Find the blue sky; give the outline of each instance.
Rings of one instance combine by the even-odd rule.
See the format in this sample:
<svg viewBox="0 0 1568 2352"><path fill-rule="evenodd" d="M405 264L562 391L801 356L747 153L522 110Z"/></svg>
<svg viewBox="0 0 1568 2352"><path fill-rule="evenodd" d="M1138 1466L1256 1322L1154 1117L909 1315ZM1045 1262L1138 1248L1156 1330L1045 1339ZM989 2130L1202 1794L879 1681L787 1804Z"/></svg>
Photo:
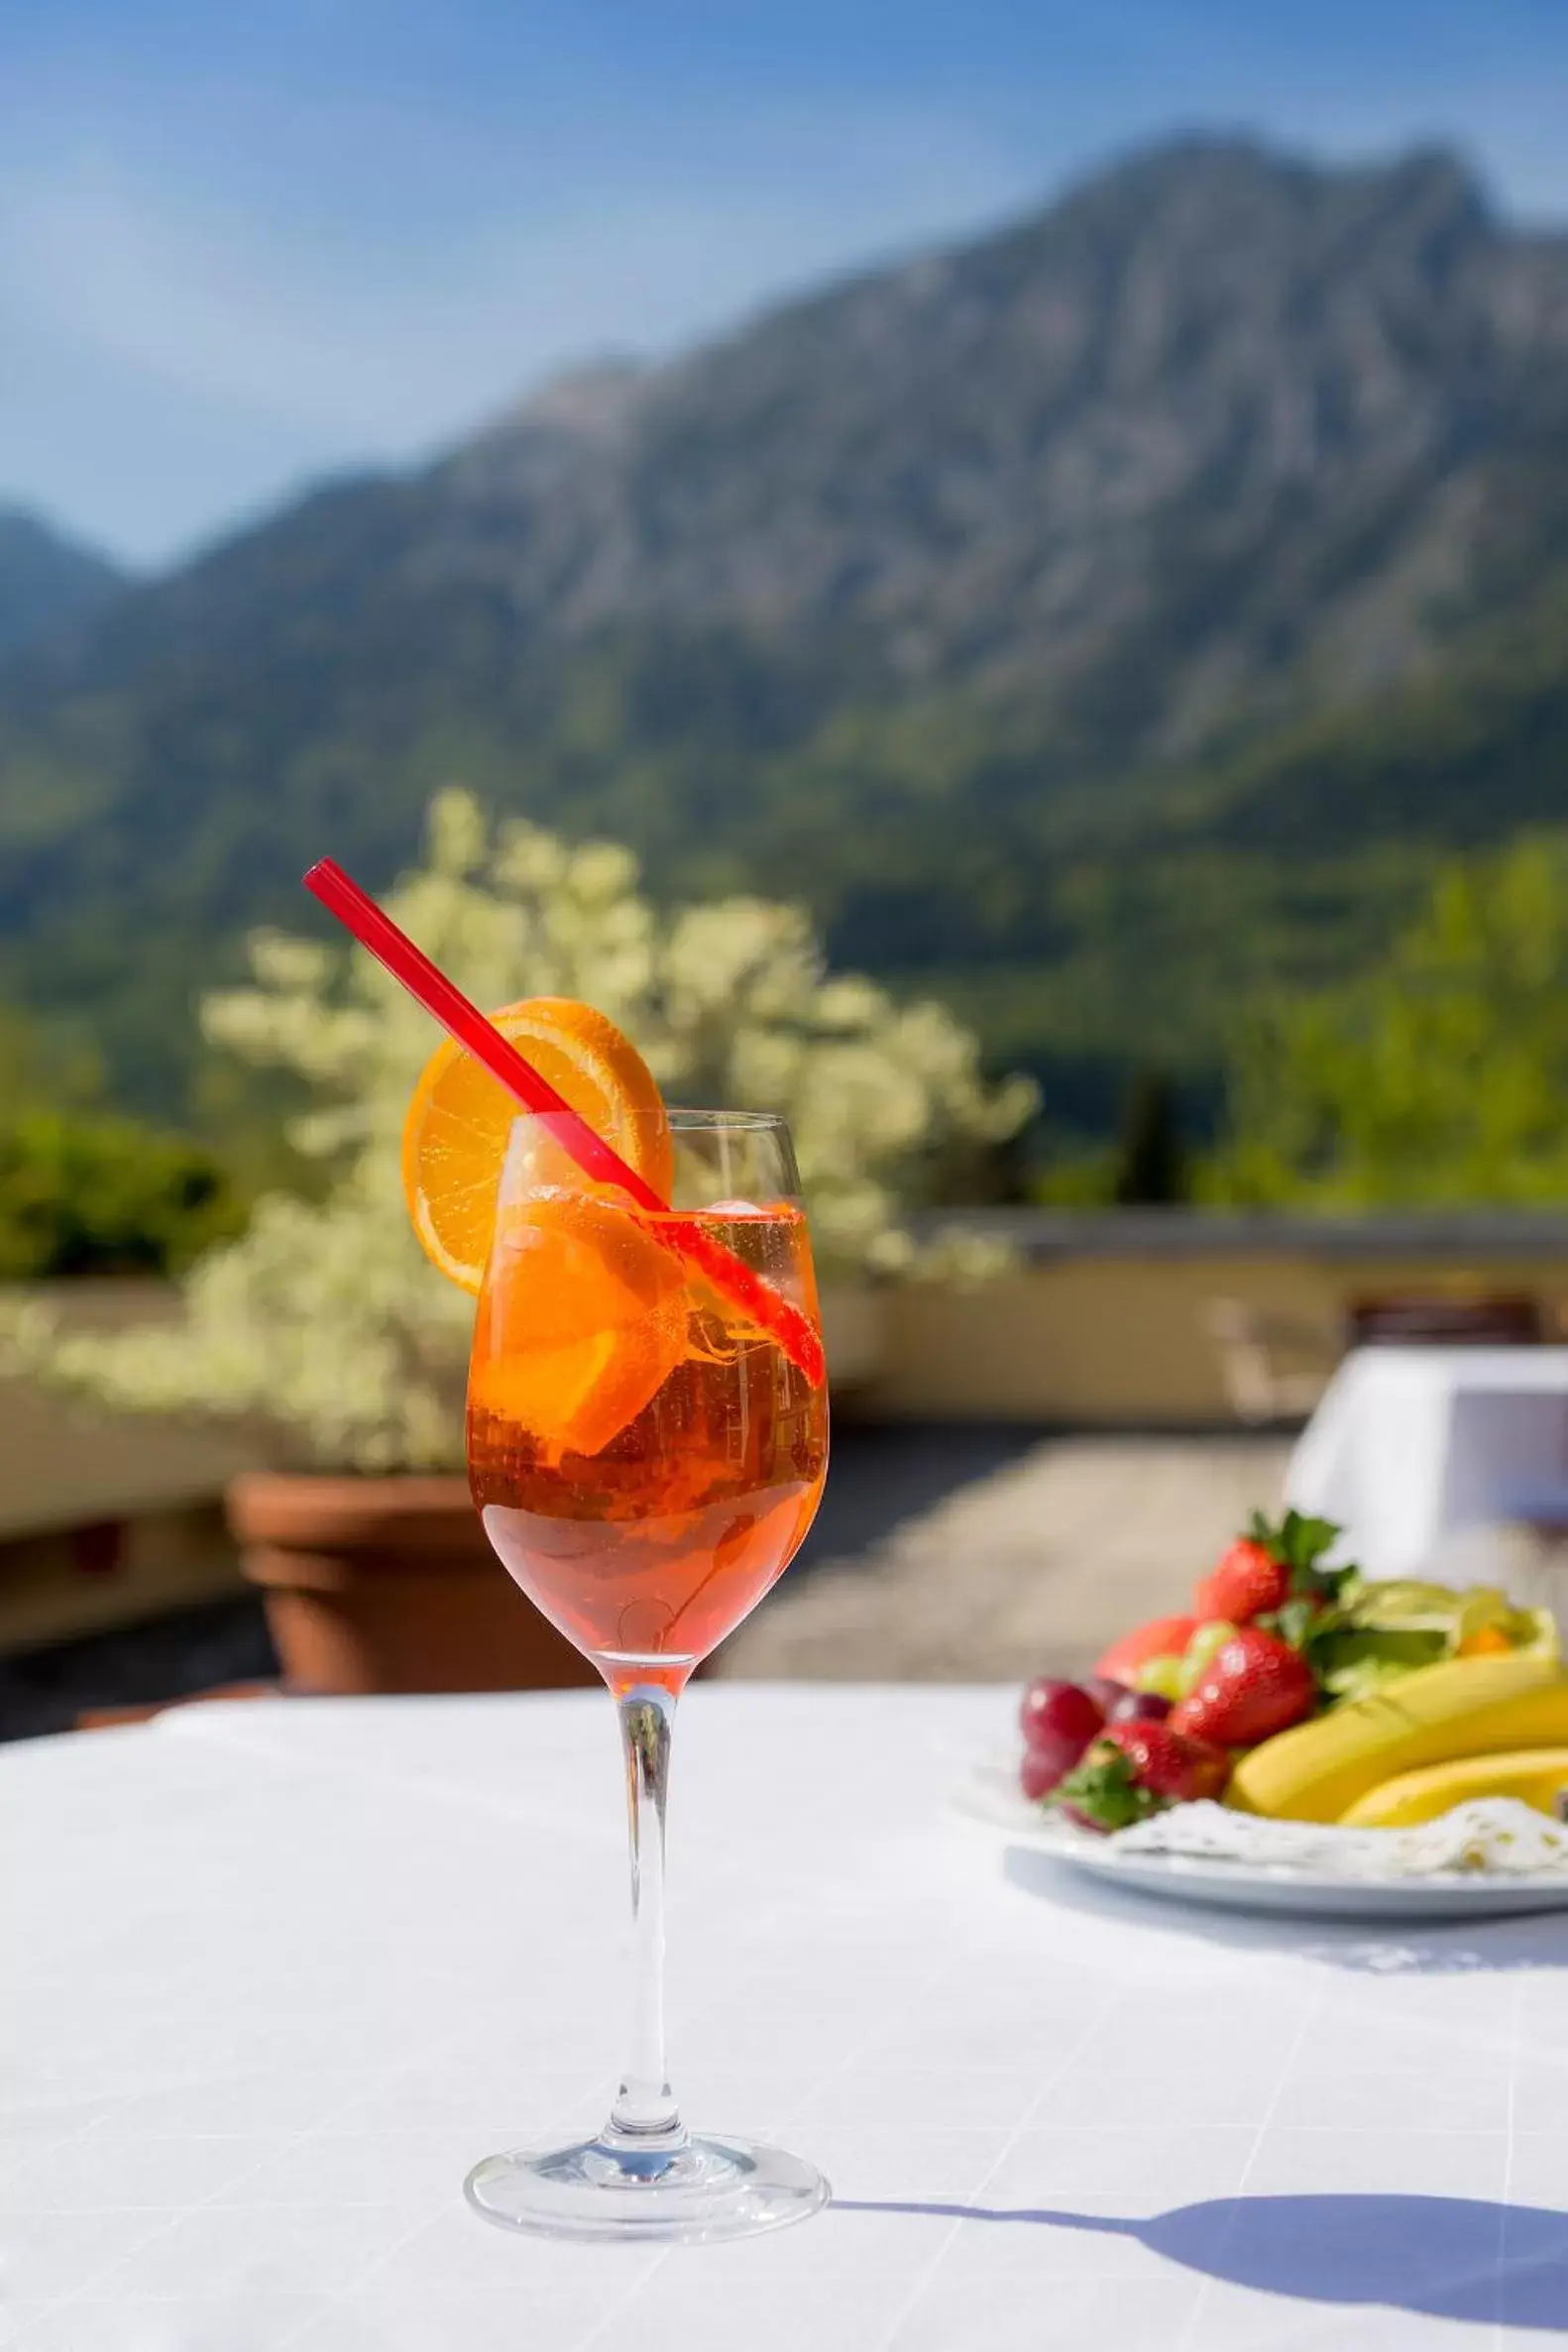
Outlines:
<svg viewBox="0 0 1568 2352"><path fill-rule="evenodd" d="M1504 204L1527 219L1568 221L1568 0L271 0L252 10L185 0L6 0L0 12L0 498L23 499L139 563L163 563L326 471L422 457L569 362L616 350L667 351L814 279L1026 208L1122 148L1179 128L1248 126L1331 157L1373 154L1435 136L1467 149Z"/></svg>

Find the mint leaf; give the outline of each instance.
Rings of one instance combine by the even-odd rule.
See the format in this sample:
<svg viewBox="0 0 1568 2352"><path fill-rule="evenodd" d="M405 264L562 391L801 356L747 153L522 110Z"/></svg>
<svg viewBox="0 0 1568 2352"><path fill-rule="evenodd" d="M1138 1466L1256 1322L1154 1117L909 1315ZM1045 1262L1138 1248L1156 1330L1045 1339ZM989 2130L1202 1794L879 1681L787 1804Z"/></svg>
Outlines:
<svg viewBox="0 0 1568 2352"><path fill-rule="evenodd" d="M1293 1648L1303 1649L1323 1615L1323 1610L1315 1600L1304 1596L1289 1599L1281 1609L1257 1621Z"/></svg>
<svg viewBox="0 0 1568 2352"><path fill-rule="evenodd" d="M1110 1833L1130 1826L1163 1807L1165 1802L1137 1782L1130 1759L1118 1749L1101 1749L1098 1754L1092 1747L1087 1758L1060 1783L1045 1801L1049 1805L1069 1804Z"/></svg>
<svg viewBox="0 0 1568 2352"><path fill-rule="evenodd" d="M1331 1549L1343 1530L1339 1524L1325 1518L1305 1516L1292 1511L1287 1513L1286 1526L1288 1560L1293 1567L1309 1571Z"/></svg>
<svg viewBox="0 0 1568 2352"><path fill-rule="evenodd" d="M1330 1569L1321 1564L1344 1530L1339 1524L1326 1518L1303 1514L1291 1508L1277 1524L1260 1512L1253 1512L1248 1532L1289 1571L1289 1585L1292 1596L1333 1600L1358 1572L1351 1565Z"/></svg>

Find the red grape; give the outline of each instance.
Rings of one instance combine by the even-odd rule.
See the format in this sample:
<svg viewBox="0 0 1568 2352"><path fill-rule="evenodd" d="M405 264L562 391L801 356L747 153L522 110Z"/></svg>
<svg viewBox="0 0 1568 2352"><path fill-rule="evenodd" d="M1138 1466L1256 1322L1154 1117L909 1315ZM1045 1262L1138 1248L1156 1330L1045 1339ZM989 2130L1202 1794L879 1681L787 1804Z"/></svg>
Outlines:
<svg viewBox="0 0 1568 2352"><path fill-rule="evenodd" d="M1104 1717L1109 1720L1117 1703L1128 1695L1129 1686L1119 1681L1100 1676L1092 1676L1085 1679L1082 1687L1100 1708Z"/></svg>
<svg viewBox="0 0 1568 2352"><path fill-rule="evenodd" d="M1103 1725L1105 1711L1087 1691L1072 1683L1047 1677L1032 1682L1023 1695L1019 1719L1026 1746L1049 1748L1060 1742L1075 1742L1075 1753L1080 1753Z"/></svg>
<svg viewBox="0 0 1568 2352"><path fill-rule="evenodd" d="M1119 1723L1138 1720L1163 1721L1173 1712L1173 1702L1159 1693L1151 1692L1127 1692L1111 1711L1110 1721Z"/></svg>
<svg viewBox="0 0 1568 2352"><path fill-rule="evenodd" d="M1046 1736L1046 1743L1029 1747L1022 1758L1019 1774L1020 1787L1026 1799L1036 1803L1049 1794L1074 1768L1083 1750L1074 1743Z"/></svg>

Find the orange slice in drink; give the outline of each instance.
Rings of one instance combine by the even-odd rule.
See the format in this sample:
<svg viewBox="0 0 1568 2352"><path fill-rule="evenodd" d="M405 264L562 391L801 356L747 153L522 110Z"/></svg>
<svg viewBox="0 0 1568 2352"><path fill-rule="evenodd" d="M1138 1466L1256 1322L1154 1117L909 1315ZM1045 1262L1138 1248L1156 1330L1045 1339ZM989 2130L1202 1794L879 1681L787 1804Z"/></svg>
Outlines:
<svg viewBox="0 0 1568 2352"><path fill-rule="evenodd" d="M447 1278L470 1291L479 1291L493 1234L499 1180L517 1104L496 1078L450 1039L437 1048L421 1074L409 1104L402 1137L402 1181L410 1219L425 1253ZM672 1179L672 1150L661 1098L653 1075L629 1040L605 1015L570 999L535 997L490 1015L493 1024L621 1158L667 1199Z"/></svg>
<svg viewBox="0 0 1568 2352"><path fill-rule="evenodd" d="M598 1454L647 1405L686 1353L690 1301L681 1261L637 1213L591 1195L548 1189L508 1207L499 1240L496 1271L481 1305L470 1385L471 1409L490 1413L536 1438L548 1458Z"/></svg>

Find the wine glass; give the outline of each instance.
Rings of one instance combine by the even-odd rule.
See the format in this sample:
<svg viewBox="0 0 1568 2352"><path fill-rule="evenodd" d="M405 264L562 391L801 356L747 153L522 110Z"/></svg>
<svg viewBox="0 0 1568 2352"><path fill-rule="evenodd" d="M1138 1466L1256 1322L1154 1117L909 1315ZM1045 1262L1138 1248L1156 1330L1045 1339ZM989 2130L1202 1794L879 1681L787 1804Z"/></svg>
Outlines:
<svg viewBox="0 0 1568 2352"><path fill-rule="evenodd" d="M651 1213L580 1173L534 1116L514 1121L501 1183L495 1237L477 1313L469 1386L468 1450L472 1491L494 1549L523 1592L602 1673L618 1710L628 1793L635 1979L630 2057L607 2124L594 2138L566 2147L492 2156L469 2176L467 2196L486 2217L520 2229L575 2237L706 2240L747 2235L804 2218L827 2201L828 2184L809 2163L774 2148L688 2132L666 2078L663 2029L664 1850L666 1790L676 1700L697 1665L753 1608L793 1556L815 1515L827 1470L828 1416L817 1295L792 1148L784 1122L768 1114L670 1110L676 1180L670 1210ZM717 1243L760 1280L718 1288L701 1270ZM813 1342L790 1353L792 1329Z"/></svg>

